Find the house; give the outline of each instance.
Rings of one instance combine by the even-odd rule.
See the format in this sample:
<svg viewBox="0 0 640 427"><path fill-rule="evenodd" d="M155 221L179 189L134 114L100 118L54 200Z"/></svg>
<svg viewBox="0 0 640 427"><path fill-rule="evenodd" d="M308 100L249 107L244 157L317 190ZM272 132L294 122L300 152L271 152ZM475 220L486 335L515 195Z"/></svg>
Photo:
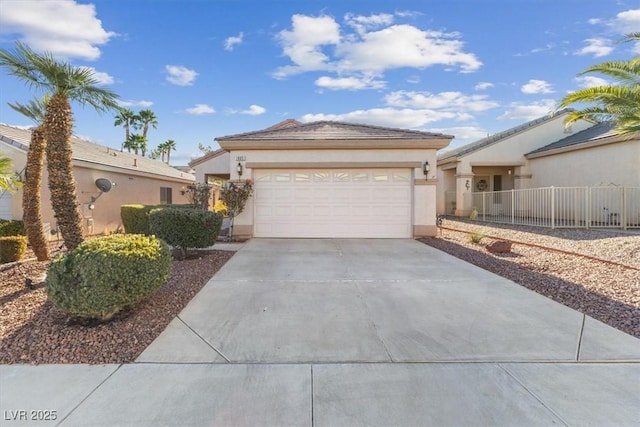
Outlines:
<svg viewBox="0 0 640 427"><path fill-rule="evenodd" d="M187 198L180 192L183 188L195 181L194 175L176 169L162 162L96 144L76 137L72 137L73 170L83 219L84 232L89 235L112 232L121 228L120 206L124 204L137 204L188 203ZM31 137L31 131L6 125L0 123L0 150L4 155L13 159L14 169L24 177L26 157ZM22 219L22 189L13 194L0 192L0 218L9 219ZM43 221L46 229L55 230L56 222L50 202L50 194L47 183L47 174L45 166L41 196ZM95 182L101 178L106 182L114 184L108 192L102 192Z"/></svg>
<svg viewBox="0 0 640 427"><path fill-rule="evenodd" d="M526 153L525 157L530 166L532 187L562 186L611 186L640 187L640 134L622 135L616 132L612 123L601 123Z"/></svg>
<svg viewBox="0 0 640 427"><path fill-rule="evenodd" d="M192 161L190 165L195 168L197 181L203 181L212 177L241 182L250 178L254 183L254 196L250 198L244 212L235 219L234 235L250 237L299 237L322 238L334 237L375 238L405 238L436 235L436 190L435 167L437 150L446 147L453 137L443 134L331 121L300 123L294 120L287 120L267 129L216 138L222 149Z"/></svg>
<svg viewBox="0 0 640 427"><path fill-rule="evenodd" d="M576 122L569 127L565 127L565 121L571 110L565 109L528 122L439 155L437 161L438 192L437 199L437 214L453 214L457 216L468 216L472 208L471 192L497 191L532 188L541 184L540 175L547 175L555 185L566 185L556 180L555 170L544 170L537 169L539 173L534 174L532 157L527 157L527 153L533 153L555 141L574 136L587 129L593 127L594 123L583 120ZM576 175L583 185L588 185L584 180L585 172Z"/></svg>

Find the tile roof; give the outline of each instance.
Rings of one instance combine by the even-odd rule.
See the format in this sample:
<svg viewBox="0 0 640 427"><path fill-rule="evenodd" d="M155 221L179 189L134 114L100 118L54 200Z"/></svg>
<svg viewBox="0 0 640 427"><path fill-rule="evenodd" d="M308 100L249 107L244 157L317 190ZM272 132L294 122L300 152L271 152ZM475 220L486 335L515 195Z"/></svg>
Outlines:
<svg viewBox="0 0 640 427"><path fill-rule="evenodd" d="M156 175L166 178L188 181L195 181L195 176L172 167L160 161L121 151L78 138L74 136L72 140L72 156L74 161L82 161L116 168L125 170L129 173L144 173ZM31 137L31 131L0 123L0 141L14 146L27 152Z"/></svg>
<svg viewBox="0 0 640 427"><path fill-rule="evenodd" d="M573 109L563 109L558 111L503 131L463 146L453 150L447 151L438 156L438 161L441 161L452 158L457 158L476 151L493 144L501 141L511 136L556 118L562 115L568 114Z"/></svg>
<svg viewBox="0 0 640 427"><path fill-rule="evenodd" d="M241 141L300 140L329 140L394 139L430 139L453 138L453 136L444 134L360 124L330 121L320 121L298 124L290 122L285 126L279 124L267 129L215 138L219 141Z"/></svg>
<svg viewBox="0 0 640 427"><path fill-rule="evenodd" d="M615 129L614 123L610 122L603 122L564 138L525 154L525 155L535 154L585 143L604 138L618 135L618 133Z"/></svg>

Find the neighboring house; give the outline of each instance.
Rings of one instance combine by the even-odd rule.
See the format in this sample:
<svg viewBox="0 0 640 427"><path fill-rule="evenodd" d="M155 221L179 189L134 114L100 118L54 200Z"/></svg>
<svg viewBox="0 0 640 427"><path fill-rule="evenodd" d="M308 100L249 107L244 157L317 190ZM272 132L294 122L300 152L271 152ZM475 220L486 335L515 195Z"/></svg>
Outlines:
<svg viewBox="0 0 640 427"><path fill-rule="evenodd" d="M311 237L404 238L436 235L436 152L450 143L452 136L433 133L348 123L325 121L302 124L294 120L287 120L267 129L216 138L222 149L192 161L190 165L196 169L197 180L203 182L212 178L230 179L233 183L253 179L255 192L241 215L235 220L234 231L235 236L272 237ZM425 164L432 167L425 173Z"/></svg>
<svg viewBox="0 0 640 427"><path fill-rule="evenodd" d="M532 187L565 186L613 186L640 187L640 134L620 135L616 132L612 123L602 123L549 144L527 153L525 157L530 165Z"/></svg>
<svg viewBox="0 0 640 427"><path fill-rule="evenodd" d="M84 232L89 235L112 232L121 228L120 206L124 204L135 204L188 203L187 198L180 192L183 188L195 181L195 177L188 173L180 171L162 162L96 144L88 141L72 137L73 168L83 220ZM31 131L6 125L0 123L0 151L14 160L14 169L23 176L26 162L26 156L31 136ZM22 219L22 189L13 194L0 193L0 218L11 219ZM42 214L45 227L52 230L56 228L55 218L50 202L50 193L48 188L46 166L45 162L42 190ZM109 192L101 193L94 182L100 178L104 178L116 184Z"/></svg>
<svg viewBox="0 0 640 427"><path fill-rule="evenodd" d="M551 170L537 169L538 173L533 174L533 163L526 155L559 140L576 135L585 130L594 126L592 122L580 121L566 128L564 122L571 110L565 109L487 137L473 143L440 154L437 161L438 193L437 210L438 214L454 214L458 216L470 215L472 200L470 193L475 192L533 188L541 185L540 175L546 175L553 184L546 185L568 185L557 179L555 173L564 166ZM589 185L591 170L583 170L574 178L583 185ZM611 162L618 162L612 157Z"/></svg>

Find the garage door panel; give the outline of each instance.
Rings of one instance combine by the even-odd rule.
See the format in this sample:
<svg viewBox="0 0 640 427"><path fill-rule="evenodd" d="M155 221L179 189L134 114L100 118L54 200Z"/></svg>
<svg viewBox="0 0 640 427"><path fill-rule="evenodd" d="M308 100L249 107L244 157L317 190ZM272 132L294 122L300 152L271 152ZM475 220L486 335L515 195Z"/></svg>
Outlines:
<svg viewBox="0 0 640 427"><path fill-rule="evenodd" d="M271 170L254 171L257 177L255 191L255 224L254 233L256 237L401 237L410 237L412 233L411 219L412 209L411 170L383 170L373 169L369 170L343 170L287 171Z"/></svg>

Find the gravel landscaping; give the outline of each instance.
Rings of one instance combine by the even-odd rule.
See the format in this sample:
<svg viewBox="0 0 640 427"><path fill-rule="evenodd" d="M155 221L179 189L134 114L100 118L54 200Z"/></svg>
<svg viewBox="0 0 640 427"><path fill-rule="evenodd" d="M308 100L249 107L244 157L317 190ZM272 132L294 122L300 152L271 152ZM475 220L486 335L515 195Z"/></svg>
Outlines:
<svg viewBox="0 0 640 427"><path fill-rule="evenodd" d="M552 229L518 226L505 226L447 218L438 237L421 239L425 243L506 278L623 331L640 338L640 232L624 232L616 230ZM496 240L487 236L501 239L553 248L566 252L551 251L514 242L510 254L491 254L486 249L486 245ZM472 243L470 237L472 232L484 236L479 244ZM585 256L573 255L565 252L577 253ZM605 261L599 261L588 257L598 258Z"/></svg>
<svg viewBox="0 0 640 427"><path fill-rule="evenodd" d="M425 243L504 277L632 335L640 337L640 233L626 233L614 231L509 227L449 218L444 221L442 232L437 237L421 239ZM163 330L210 278L233 256L233 252L208 249L183 261L173 261L170 278L157 294L139 305L117 315L113 321L102 324L89 324L66 316L47 301L43 281L48 262L28 261L0 267L0 364L23 363L37 364L52 363L81 363L96 364L132 362ZM485 247L495 238L513 241L511 252L506 254L490 254ZM521 242L555 248L565 252L554 252L517 243ZM471 243L469 232L484 235L479 244ZM33 280L33 290L25 286L26 278ZM605 261L601 261L566 252L573 252Z"/></svg>

